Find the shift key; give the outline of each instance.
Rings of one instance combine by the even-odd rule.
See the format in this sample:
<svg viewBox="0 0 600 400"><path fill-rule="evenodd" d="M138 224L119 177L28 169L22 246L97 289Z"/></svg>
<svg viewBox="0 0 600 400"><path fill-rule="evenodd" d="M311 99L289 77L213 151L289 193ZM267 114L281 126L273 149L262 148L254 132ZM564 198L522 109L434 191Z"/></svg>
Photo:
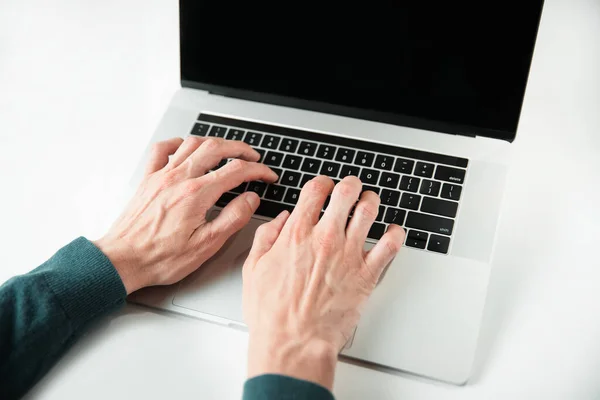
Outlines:
<svg viewBox="0 0 600 400"><path fill-rule="evenodd" d="M409 212L405 225L406 227L447 235L451 235L453 230L454 220L434 216L415 212Z"/></svg>

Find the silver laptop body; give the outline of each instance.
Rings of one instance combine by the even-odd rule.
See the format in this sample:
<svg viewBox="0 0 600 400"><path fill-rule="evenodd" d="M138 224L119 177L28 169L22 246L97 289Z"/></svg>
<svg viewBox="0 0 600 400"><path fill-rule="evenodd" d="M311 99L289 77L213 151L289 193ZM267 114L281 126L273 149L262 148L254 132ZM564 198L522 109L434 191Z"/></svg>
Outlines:
<svg viewBox="0 0 600 400"><path fill-rule="evenodd" d="M353 139L384 145L390 148L415 150L469 160L460 184L462 188L447 252L428 251L429 241L424 248L405 246L388 268L369 301L353 337L342 351L342 357L358 360L366 365L374 365L427 377L455 384L464 384L469 378L474 359L493 257L496 231L501 217L502 200L510 157L510 142L493 138L455 135L292 107L247 100L215 94L219 91L185 86L175 94L148 146L155 142L177 136L185 137L196 129L200 115L208 115L211 122L201 121L209 131L215 125L284 138L276 132L302 131L310 143L312 135L321 138L320 134L334 138L333 143ZM255 229L270 218L266 216L256 215L248 226L236 235L210 260L195 273L175 286L144 289L130 296L131 302L220 324L244 328L241 297L242 289L241 268L250 247ZM139 184L146 161L145 157L140 163L131 185ZM411 190L398 191L426 197L423 187ZM435 173L430 177L421 177L421 181L437 181ZM429 232L430 239L448 232ZM241 127L222 121L244 121ZM214 207L208 218L214 217L221 207ZM453 181L439 180L440 189ZM377 240L369 239L364 247L370 248ZM395 156L417 163L423 160ZM419 212L407 207L405 220L411 212ZM440 170L445 164L432 162ZM438 192L436 198L449 200Z"/></svg>

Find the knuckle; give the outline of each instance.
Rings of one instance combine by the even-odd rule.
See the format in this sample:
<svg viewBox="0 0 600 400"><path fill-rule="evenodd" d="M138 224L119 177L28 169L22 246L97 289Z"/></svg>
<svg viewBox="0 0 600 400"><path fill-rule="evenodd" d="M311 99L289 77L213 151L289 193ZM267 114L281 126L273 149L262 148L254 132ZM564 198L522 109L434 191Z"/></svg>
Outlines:
<svg viewBox="0 0 600 400"><path fill-rule="evenodd" d="M379 209L378 211L378 206L375 204L370 203L362 201L358 204L355 214L358 213L365 219L372 219L374 220L377 216Z"/></svg>
<svg viewBox="0 0 600 400"><path fill-rule="evenodd" d="M339 235L337 231L331 227L326 227L317 237L318 243L321 249L327 252L331 251L335 249L337 244Z"/></svg>
<svg viewBox="0 0 600 400"><path fill-rule="evenodd" d="M337 189L341 197L349 197L355 195L356 191L355 185L349 180L345 180L347 179L345 178L337 185Z"/></svg>
<svg viewBox="0 0 600 400"><path fill-rule="evenodd" d="M198 146L203 142L203 138L196 136L190 135L192 136L189 136L182 142L193 146Z"/></svg>
<svg viewBox="0 0 600 400"><path fill-rule="evenodd" d="M244 161L240 159L234 159L228 163L229 168L228 168L230 172L235 172L235 173L243 171L247 168L247 162Z"/></svg>
<svg viewBox="0 0 600 400"><path fill-rule="evenodd" d="M208 152L211 152L216 150L221 146L221 142L220 139L216 138L209 138L202 144L202 148Z"/></svg>
<svg viewBox="0 0 600 400"><path fill-rule="evenodd" d="M182 193L184 196L188 196L193 194L197 192L198 191L200 187L199 183L193 180L189 180L185 182L184 182L182 186Z"/></svg>
<svg viewBox="0 0 600 400"><path fill-rule="evenodd" d="M315 178L308 182L305 186L305 190L312 193L328 193L330 189L332 183L331 179L327 177L323 177L319 176L320 177Z"/></svg>
<svg viewBox="0 0 600 400"><path fill-rule="evenodd" d="M387 250L388 250L390 254L395 254L399 252L401 248L401 244L398 240L394 240L390 238L388 238L385 242L385 246Z"/></svg>
<svg viewBox="0 0 600 400"><path fill-rule="evenodd" d="M163 190L172 186L179 181L179 174L176 170L172 170L167 172L162 175L162 179L160 181L160 189Z"/></svg>

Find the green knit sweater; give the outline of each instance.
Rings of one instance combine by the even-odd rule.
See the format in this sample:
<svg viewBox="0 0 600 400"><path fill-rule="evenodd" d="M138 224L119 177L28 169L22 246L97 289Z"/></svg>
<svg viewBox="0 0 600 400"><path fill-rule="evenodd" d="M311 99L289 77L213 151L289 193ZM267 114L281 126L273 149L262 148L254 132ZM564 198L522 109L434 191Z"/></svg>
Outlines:
<svg viewBox="0 0 600 400"><path fill-rule="evenodd" d="M50 259L39 267L25 275L14 277L0 287L0 399L6 400L20 398L52 367L69 348L88 328L92 322L116 310L125 303L126 291L118 274L109 259L87 239L81 237L61 249ZM243 399L332 400L334 396L326 389L313 383L279 375L264 375L248 380L244 386Z"/></svg>

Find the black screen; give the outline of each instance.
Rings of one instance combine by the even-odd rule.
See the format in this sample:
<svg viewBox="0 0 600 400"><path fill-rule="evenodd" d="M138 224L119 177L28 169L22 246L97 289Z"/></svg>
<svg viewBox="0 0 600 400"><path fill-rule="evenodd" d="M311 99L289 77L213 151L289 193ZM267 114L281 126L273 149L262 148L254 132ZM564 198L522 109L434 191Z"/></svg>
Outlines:
<svg viewBox="0 0 600 400"><path fill-rule="evenodd" d="M445 132L486 136L512 140L516 132L543 1L539 0L510 0L490 3L485 1L388 1L374 0L356 3L292 3L284 2L274 3L180 0L182 80L184 85L240 97Z"/></svg>

